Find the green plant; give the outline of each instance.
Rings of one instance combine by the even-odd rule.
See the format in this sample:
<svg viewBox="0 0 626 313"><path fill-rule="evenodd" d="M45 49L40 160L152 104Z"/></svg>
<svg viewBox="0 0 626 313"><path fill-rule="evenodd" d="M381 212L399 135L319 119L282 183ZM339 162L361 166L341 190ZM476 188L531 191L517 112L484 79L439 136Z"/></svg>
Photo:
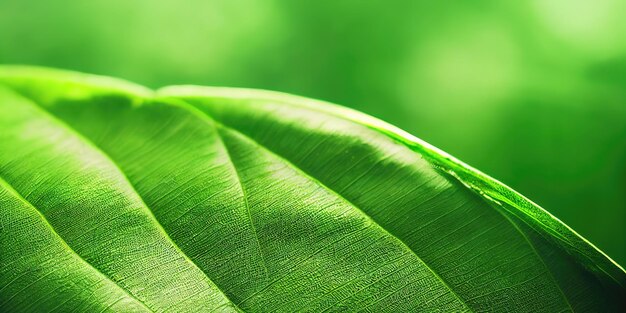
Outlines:
<svg viewBox="0 0 626 313"><path fill-rule="evenodd" d="M185 86L165 88L156 92L109 78L39 68L3 67L0 72L0 310L7 311L186 311L406 311L617 311L624 308L626 273L617 264L553 216L514 191L435 148L387 124L354 111L308 99L262 91Z"/></svg>

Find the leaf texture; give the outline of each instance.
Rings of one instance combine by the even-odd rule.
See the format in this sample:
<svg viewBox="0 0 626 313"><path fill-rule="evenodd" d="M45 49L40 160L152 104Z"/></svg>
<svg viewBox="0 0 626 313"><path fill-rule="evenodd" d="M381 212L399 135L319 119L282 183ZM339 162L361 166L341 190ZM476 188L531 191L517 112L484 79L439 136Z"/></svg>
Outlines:
<svg viewBox="0 0 626 313"><path fill-rule="evenodd" d="M264 91L186 86L173 86L156 91L108 78L48 69L3 66L0 70L0 266L0 310L9 312L98 311L129 312L297 312L365 311L378 312L418 311L465 312L587 312L624 310L626 296L626 274L621 267L549 213L507 187L433 147L389 125L351 110L308 99Z"/></svg>

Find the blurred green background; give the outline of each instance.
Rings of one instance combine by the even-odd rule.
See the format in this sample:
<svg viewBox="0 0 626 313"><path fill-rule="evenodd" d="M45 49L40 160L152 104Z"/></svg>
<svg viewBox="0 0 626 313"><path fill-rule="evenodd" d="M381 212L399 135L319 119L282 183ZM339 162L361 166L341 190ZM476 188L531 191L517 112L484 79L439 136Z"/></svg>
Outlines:
<svg viewBox="0 0 626 313"><path fill-rule="evenodd" d="M386 1L340 0L324 1L230 0L218 1L196 0L110 0L64 1L0 0L0 62L50 66L120 77L152 87L174 84L192 84L262 88L288 92L347 105L393 123L506 183L553 213L625 266L626 255L626 0L432 1Z"/></svg>

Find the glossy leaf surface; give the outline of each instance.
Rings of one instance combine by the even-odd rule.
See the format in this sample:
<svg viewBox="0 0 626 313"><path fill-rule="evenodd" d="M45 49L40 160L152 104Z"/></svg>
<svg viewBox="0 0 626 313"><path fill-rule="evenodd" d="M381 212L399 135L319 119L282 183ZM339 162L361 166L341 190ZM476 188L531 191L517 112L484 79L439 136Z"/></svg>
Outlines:
<svg viewBox="0 0 626 313"><path fill-rule="evenodd" d="M618 311L624 307L626 274L617 264L551 215L507 187L408 134L358 112L304 98L261 91L186 86L170 87L157 91L102 77L36 68L6 67L0 69L0 221L1 231L0 310L24 312L56 311L183 312L230 311L262 312L329 311L494 311L555 312Z"/></svg>

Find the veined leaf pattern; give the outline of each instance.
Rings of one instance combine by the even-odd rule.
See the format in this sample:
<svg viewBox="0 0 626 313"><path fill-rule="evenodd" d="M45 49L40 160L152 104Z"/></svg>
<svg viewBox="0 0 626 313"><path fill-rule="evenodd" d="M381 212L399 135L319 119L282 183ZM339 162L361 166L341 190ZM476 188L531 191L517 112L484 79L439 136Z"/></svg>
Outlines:
<svg viewBox="0 0 626 313"><path fill-rule="evenodd" d="M621 267L553 216L509 188L435 148L387 124L357 112L313 100L271 92L237 89L176 86L154 91L114 79L62 71L22 67L0 68L0 228L2 235L0 262L0 309L12 312L85 311L182 312L232 311L254 312L403 311L481 312L486 311L553 312L618 311L624 307L626 275Z"/></svg>

